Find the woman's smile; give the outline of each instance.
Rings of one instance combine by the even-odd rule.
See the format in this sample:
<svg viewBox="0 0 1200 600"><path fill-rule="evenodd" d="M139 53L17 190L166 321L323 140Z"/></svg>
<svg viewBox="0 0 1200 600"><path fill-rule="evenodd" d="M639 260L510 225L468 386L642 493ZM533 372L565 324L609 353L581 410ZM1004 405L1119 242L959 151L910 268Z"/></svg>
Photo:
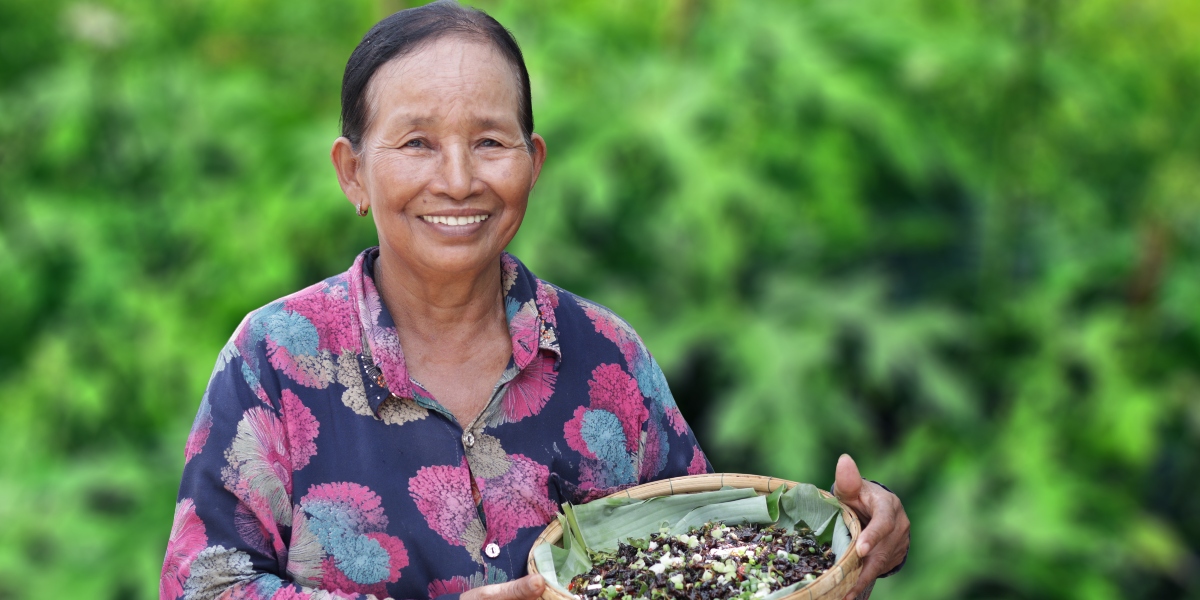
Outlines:
<svg viewBox="0 0 1200 600"><path fill-rule="evenodd" d="M365 91L373 117L357 151L345 140L335 143L334 157L351 203L372 208L380 241L384 287L399 273L423 272L426 279L470 272L494 277L500 254L519 229L545 154L544 140L536 134L524 135L520 118L521 90L512 68L494 47L478 39L449 36L434 40L381 66Z"/></svg>
<svg viewBox="0 0 1200 600"><path fill-rule="evenodd" d="M434 231L442 235L463 237L472 235L483 229L490 215L486 213L470 212L465 213L453 211L420 215L419 219Z"/></svg>

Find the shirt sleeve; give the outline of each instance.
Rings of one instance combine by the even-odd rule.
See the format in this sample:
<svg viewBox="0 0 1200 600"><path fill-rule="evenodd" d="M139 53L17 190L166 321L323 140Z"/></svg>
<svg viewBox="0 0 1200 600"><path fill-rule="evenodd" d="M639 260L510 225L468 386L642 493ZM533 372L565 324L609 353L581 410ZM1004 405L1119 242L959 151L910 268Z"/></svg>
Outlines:
<svg viewBox="0 0 1200 600"><path fill-rule="evenodd" d="M240 598L273 599L365 598L354 594L335 595L294 582L305 573L287 573L287 559L293 523L291 477L297 453L288 440L289 423L278 394L269 394L270 381L265 387L253 365L267 363L265 354L246 360L240 353L236 341L232 340L221 353L205 393L186 446L183 475L160 581L160 600L204 600L230 594Z"/></svg>
<svg viewBox="0 0 1200 600"><path fill-rule="evenodd" d="M646 401L649 415L642 432L639 449L638 469L639 477L638 484L680 476L714 472L713 468L699 445L692 430L681 413L671 393L664 374L656 361L642 346L641 351L644 358L634 366L635 375Z"/></svg>

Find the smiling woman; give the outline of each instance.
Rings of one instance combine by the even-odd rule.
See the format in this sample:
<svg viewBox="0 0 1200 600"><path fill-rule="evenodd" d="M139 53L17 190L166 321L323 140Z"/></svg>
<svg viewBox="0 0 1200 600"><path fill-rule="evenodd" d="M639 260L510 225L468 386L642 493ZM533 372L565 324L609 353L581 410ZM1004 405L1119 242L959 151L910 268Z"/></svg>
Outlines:
<svg viewBox="0 0 1200 600"><path fill-rule="evenodd" d="M413 54L387 62L376 73L366 91L372 118L356 145L353 135L341 137L334 145L333 156L343 190L353 204L374 208L383 268L389 274L401 255L406 263L395 267L418 269L425 276L460 278L463 273L481 273L485 265L494 265L521 224L529 194L545 159L545 144L540 135L524 132L518 113L522 100L519 76L492 43L456 33L427 43Z"/></svg>
<svg viewBox="0 0 1200 600"><path fill-rule="evenodd" d="M545 588L539 575L522 577L531 544L562 502L581 503L646 481L712 471L656 363L630 325L603 307L540 280L504 250L519 228L546 155L546 143L533 129L528 77L517 44L503 27L483 13L445 1L391 15L368 32L349 60L343 84L343 131L330 152L342 190L361 215L373 215L380 246L363 251L348 270L248 314L219 356L186 447L185 469L160 584L161 598L463 597L476 600L535 599ZM858 510L875 516L875 553L877 573L899 562L907 545L907 521L894 496L863 483L851 464L839 470L839 495Z"/></svg>
<svg viewBox="0 0 1200 600"><path fill-rule="evenodd" d="M362 213L372 208L380 243L376 280L391 313L408 315L410 327L400 327L400 343L406 352L409 372L463 423L480 411L508 358L506 351L511 342L500 296L499 261L502 252L520 227L531 191L545 158L545 144L540 135L525 132L519 117L522 97L519 74L489 40L456 32L424 43L408 54L389 60L378 69L365 90L370 119L362 132L347 132L333 144L332 156L343 191Z"/></svg>
<svg viewBox="0 0 1200 600"><path fill-rule="evenodd" d="M581 502L645 481L711 470L675 404L660 369L630 326L606 309L538 279L504 249L517 232L547 152L544 140L533 132L528 79L518 46L505 29L482 12L442 2L393 14L369 31L350 58L343 83L343 131L330 152L342 190L361 215L373 215L380 246L361 252L349 270L248 314L219 357L187 445L185 470L160 585L162 598L428 597L534 598L545 586L537 576L520 578L531 543L562 501Z"/></svg>

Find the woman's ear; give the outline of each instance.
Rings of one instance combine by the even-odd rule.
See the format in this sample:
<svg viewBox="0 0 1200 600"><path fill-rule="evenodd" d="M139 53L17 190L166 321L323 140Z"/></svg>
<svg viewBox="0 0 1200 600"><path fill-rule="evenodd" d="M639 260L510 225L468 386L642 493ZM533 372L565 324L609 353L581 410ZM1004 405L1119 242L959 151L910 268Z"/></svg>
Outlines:
<svg viewBox="0 0 1200 600"><path fill-rule="evenodd" d="M545 141L539 134L533 133L531 139L532 150L531 154L533 161L533 176L531 182L531 190L536 183L545 160L547 150Z"/></svg>
<svg viewBox="0 0 1200 600"><path fill-rule="evenodd" d="M358 209L369 208L369 200L361 179L361 162L359 154L354 150L350 141L345 137L339 137L334 141L330 156L336 171L339 184L348 201Z"/></svg>

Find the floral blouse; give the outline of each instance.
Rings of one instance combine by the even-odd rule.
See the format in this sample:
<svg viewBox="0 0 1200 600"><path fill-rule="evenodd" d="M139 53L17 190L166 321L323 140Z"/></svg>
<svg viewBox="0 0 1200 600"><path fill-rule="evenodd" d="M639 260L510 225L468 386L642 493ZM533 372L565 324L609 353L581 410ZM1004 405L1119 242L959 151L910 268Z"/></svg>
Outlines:
<svg viewBox="0 0 1200 600"><path fill-rule="evenodd" d="M407 373L394 323L371 280L378 249L364 250L348 271L258 309L245 318L219 356L186 445L184 471L160 582L160 598L419 598L455 595L476 586L522 577L533 541L564 502L582 503L637 483L712 470L676 405L661 370L631 327L609 310L538 279L510 254L502 257L504 300L512 342L512 358L480 416L462 425Z"/></svg>

